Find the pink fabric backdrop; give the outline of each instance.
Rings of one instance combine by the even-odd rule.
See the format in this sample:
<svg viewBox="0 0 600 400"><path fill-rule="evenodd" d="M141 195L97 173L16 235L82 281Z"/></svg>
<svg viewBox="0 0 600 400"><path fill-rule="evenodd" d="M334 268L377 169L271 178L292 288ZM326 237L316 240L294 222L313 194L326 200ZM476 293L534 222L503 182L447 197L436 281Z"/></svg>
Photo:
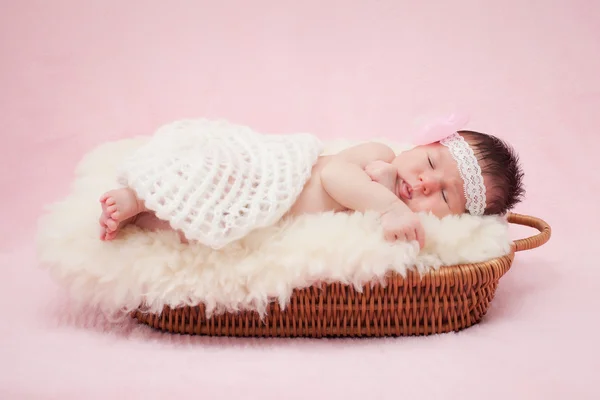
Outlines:
<svg viewBox="0 0 600 400"><path fill-rule="evenodd" d="M4 1L0 18L0 102L1 142L0 305L0 399L176 398L179 394L205 398L318 399L438 398L443 399L585 399L600 398L597 382L600 274L592 237L600 220L598 208L599 180L593 172L597 159L600 100L600 1L459 1L419 2L404 0L360 1L119 1ZM528 198L516 211L544 217L554 228L552 241L540 249L518 254L484 322L461 333L422 338L371 340L266 340L195 338L162 335L132 324L112 326L95 314L71 316L55 284L36 265L33 242L36 221L44 204L65 195L74 166L83 154L102 142L150 132L158 125L179 117L221 117L270 132L310 131L326 138L384 136L401 140L417 118L454 107L472 112L471 128L497 134L513 143L520 152L527 175ZM527 229L514 229L515 238L534 232Z"/></svg>

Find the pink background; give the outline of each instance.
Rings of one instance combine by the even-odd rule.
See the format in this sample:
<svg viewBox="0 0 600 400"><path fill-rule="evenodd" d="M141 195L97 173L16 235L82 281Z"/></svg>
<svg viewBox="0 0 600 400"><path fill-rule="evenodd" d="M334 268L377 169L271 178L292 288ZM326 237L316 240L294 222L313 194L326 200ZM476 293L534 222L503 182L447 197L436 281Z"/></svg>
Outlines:
<svg viewBox="0 0 600 400"><path fill-rule="evenodd" d="M186 394L204 398L319 399L441 398L582 399L600 398L597 382L600 274L592 236L598 226L600 185L596 173L600 102L600 1L456 1L420 2L404 0L362 1L119 1L4 1L0 18L0 100L1 144L0 302L3 306L0 327L0 399L171 398ZM544 247L518 255L512 269L503 279L486 321L461 333L422 338L371 340L270 340L195 338L162 335L132 324L112 326L96 314L70 315L55 284L36 266L33 242L36 221L44 204L65 195L75 164L83 154L102 142L150 132L160 124L181 117L221 117L269 132L311 131L325 138L384 136L401 140L419 117L457 107L473 114L469 128L495 133L516 145L527 173L528 198L516 211L543 217L554 227L552 240ZM515 229L515 238L534 232L526 229Z"/></svg>

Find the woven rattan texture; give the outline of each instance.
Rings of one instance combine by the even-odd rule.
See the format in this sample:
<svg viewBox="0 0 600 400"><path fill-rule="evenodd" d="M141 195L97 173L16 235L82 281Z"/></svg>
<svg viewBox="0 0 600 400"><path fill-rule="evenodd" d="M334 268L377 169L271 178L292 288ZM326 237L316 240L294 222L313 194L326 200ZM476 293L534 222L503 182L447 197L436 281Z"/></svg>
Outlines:
<svg viewBox="0 0 600 400"><path fill-rule="evenodd" d="M479 322L486 313L494 296L500 279L511 267L516 252L541 246L549 240L551 232L548 224L538 218L515 214L510 214L508 222L537 228L541 233L529 238L514 241L513 251L506 256L475 264L449 266L421 275L411 271L404 277L391 273L386 279L386 285L365 286L361 294L351 286L338 283L316 285L308 288L295 290L286 309L282 311L276 301L270 305L266 316L262 321L256 312L247 311L217 315L206 319L203 304L175 308L165 307L159 315L137 311L132 314L138 321L160 330L175 333L220 336L289 337L369 337L419 335L426 335L462 330Z"/></svg>

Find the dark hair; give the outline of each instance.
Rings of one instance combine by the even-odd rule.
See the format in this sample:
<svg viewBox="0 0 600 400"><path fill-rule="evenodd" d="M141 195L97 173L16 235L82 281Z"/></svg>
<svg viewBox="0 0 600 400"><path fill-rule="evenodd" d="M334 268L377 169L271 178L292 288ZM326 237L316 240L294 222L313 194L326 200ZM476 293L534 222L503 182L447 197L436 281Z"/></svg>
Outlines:
<svg viewBox="0 0 600 400"><path fill-rule="evenodd" d="M458 132L471 146L479 162L484 178L487 178L486 197L486 206L485 215L504 214L521 202L525 194L525 190L523 186L523 172L520 165L519 158L514 149L505 142L494 136L479 132L462 130Z"/></svg>

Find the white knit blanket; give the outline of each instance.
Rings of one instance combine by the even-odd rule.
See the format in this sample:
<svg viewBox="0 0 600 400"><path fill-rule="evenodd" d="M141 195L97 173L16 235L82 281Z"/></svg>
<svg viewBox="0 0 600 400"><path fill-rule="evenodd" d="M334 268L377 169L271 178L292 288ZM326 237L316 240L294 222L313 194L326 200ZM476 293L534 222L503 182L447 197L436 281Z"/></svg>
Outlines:
<svg viewBox="0 0 600 400"><path fill-rule="evenodd" d="M195 240L214 249L218 249L245 236L253 230L269 226L280 220L293 205L311 175L311 171L323 149L321 141L313 135L301 133L280 135L258 133L247 127L223 121L212 121L204 119L174 121L159 128L148 143L139 149L121 165L118 179L120 183L133 189L158 218L168 221L174 229L182 231L188 240Z"/></svg>

